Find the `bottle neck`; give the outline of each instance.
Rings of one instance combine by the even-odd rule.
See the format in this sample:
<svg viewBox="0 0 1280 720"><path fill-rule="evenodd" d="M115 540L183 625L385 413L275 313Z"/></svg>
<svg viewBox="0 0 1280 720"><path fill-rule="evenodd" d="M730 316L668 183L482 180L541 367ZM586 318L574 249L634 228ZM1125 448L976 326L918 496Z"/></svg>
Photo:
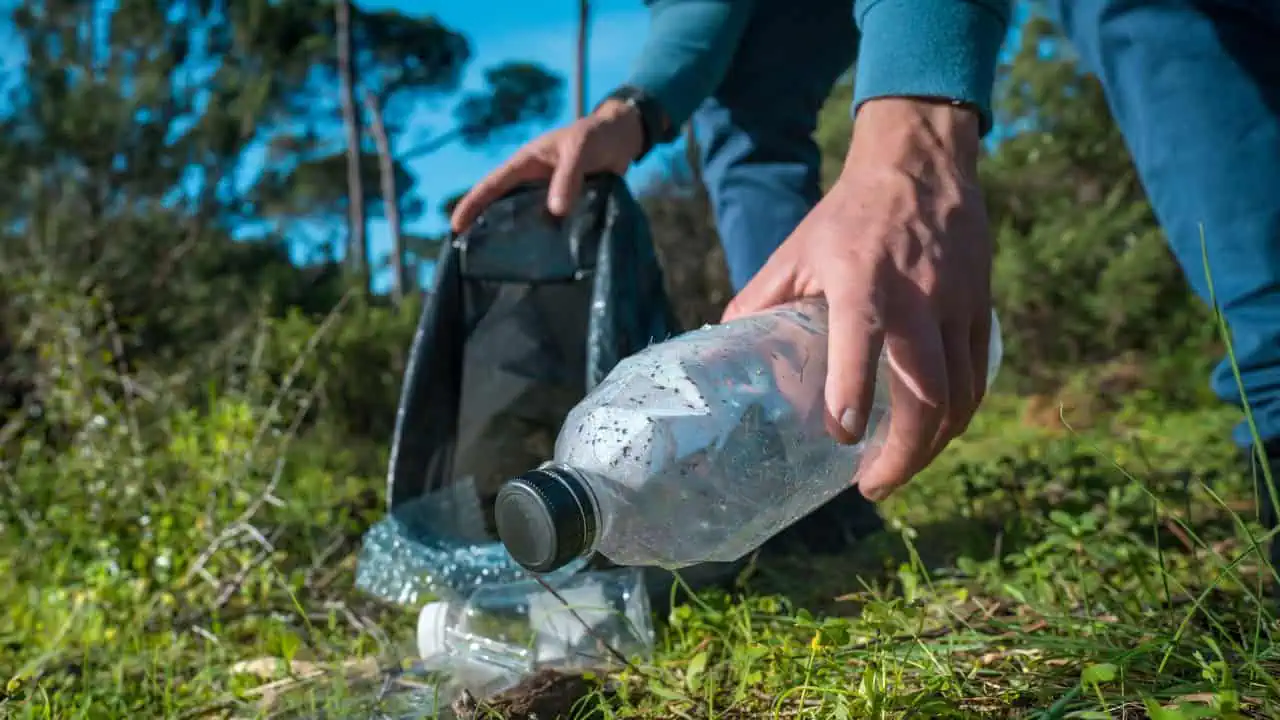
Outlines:
<svg viewBox="0 0 1280 720"><path fill-rule="evenodd" d="M595 477L593 473L567 465L548 462L541 467L569 481L565 484L572 489L573 498L580 510L583 523L581 537L581 550L576 556L580 558L596 552L599 539L603 533L606 520L601 510L601 505L595 488L601 487L599 479Z"/></svg>
<svg viewBox="0 0 1280 720"><path fill-rule="evenodd" d="M499 537L510 555L527 570L540 574L554 572L593 550L599 538L600 521L603 515L591 485L595 479L567 466L547 463L508 482L498 491L494 510Z"/></svg>

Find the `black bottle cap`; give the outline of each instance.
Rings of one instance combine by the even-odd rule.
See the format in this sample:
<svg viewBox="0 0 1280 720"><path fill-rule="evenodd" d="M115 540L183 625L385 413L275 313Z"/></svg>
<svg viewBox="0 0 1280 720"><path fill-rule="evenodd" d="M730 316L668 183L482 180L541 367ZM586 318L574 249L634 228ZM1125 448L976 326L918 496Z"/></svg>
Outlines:
<svg viewBox="0 0 1280 720"><path fill-rule="evenodd" d="M499 537L510 554L519 564L531 572L544 573L555 571L590 550L597 530L594 502L590 491L577 475L563 468L544 466L505 483L499 491L495 501L495 518Z"/></svg>

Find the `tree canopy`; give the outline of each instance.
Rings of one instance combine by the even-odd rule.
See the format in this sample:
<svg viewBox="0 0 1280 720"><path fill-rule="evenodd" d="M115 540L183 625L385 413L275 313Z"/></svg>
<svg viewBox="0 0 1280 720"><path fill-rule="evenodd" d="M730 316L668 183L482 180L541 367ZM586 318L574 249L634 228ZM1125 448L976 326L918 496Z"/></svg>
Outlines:
<svg viewBox="0 0 1280 720"><path fill-rule="evenodd" d="M444 198L420 198L407 163L455 142L472 147L509 140L558 116L563 102L563 81L539 65L515 59L484 70L479 88L461 83L474 54L465 36L431 16L365 9L342 0L111 0L34 0L11 9L13 34L25 52L3 84L10 91L0 106L0 169L6 182L0 201L0 340L4 368L24 366L4 383L16 386L41 373L34 359L58 331L47 321L50 304L87 302L109 310L122 353L131 365L213 362L224 355L208 352L267 318L283 318L279 332L291 332L288 317L319 318L351 292L363 297L377 268L363 267L365 225L374 219L394 221L391 265L402 294L416 290L415 267L435 254L439 239L413 235L402 228ZM453 125L424 138L412 119L423 109L452 108ZM386 387L363 391L381 403L393 396L398 377L379 377ZM408 329L378 346L399 353L407 344ZM348 163L354 160L361 191L353 195ZM351 205L359 206L360 228L349 222ZM356 112L345 114L348 89ZM378 305L386 299L372 296L360 303Z"/></svg>

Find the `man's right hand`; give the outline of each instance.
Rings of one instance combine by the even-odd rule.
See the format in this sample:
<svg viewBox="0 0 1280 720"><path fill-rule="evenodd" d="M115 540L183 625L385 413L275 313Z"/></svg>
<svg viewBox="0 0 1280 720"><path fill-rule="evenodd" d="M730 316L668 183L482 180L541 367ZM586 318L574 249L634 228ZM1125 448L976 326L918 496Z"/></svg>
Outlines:
<svg viewBox="0 0 1280 720"><path fill-rule="evenodd" d="M825 297L830 308L826 399L830 432L841 443L874 440L855 480L867 498L879 502L929 464L969 423L985 394L991 321L992 239L976 171L981 146L978 113L946 102L906 98L880 98L866 102L858 112L848 157L840 178L725 310L727 320L801 298ZM866 439L882 350L886 350L891 376L879 379L890 387L891 415L885 435Z"/></svg>
<svg viewBox="0 0 1280 720"><path fill-rule="evenodd" d="M552 214L563 217L569 213L586 174L603 171L623 175L643 146L643 128L638 110L625 102L609 99L590 115L562 128L547 133L526 144L508 160L473 187L457 204L451 218L452 229L457 232L465 231L487 206L518 185L528 182L550 179L547 207Z"/></svg>

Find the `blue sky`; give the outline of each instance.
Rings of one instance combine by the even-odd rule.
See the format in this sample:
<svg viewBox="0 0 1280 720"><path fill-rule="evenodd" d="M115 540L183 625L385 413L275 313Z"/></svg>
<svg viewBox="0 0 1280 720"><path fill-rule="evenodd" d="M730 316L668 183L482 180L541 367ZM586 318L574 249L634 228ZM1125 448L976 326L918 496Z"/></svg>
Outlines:
<svg viewBox="0 0 1280 720"><path fill-rule="evenodd" d="M498 3L463 3L456 0L430 0L426 3L397 0L364 0L360 5L369 9L396 8L407 14L429 14L468 37L474 56L466 71L464 87L480 89L484 69L508 60L533 60L566 79L566 100L562 116L550 127L572 120L572 76L575 60L577 0L527 0ZM640 0L593 0L587 86L588 107L596 103L615 86L625 80L647 30L648 14ZM480 179L520 144L516 141L471 151L455 145L408 163L418 180L415 191L426 203L427 211L410 227L418 232L439 232L447 226L438 209L441 202ZM451 126L451 106L445 104L420 111L410 125L408 136L428 137ZM384 257L389 245L385 227L376 226L370 236L372 258ZM664 158L656 154L632 170L631 176L639 180L661 166Z"/></svg>
<svg viewBox="0 0 1280 720"><path fill-rule="evenodd" d="M484 69L511 60L534 61L566 79L563 115L547 128L572 120L572 73L575 62L577 0L528 0L494 3L464 3L459 0L355 0L366 9L395 9L410 15L432 15L468 38L473 53L463 81L463 89L482 89ZM407 163L417 180L414 191L424 202L425 212L408 226L411 231L434 233L445 229L446 223L438 208L444 200L478 181L526 139L545 128L533 128L533 133L475 151L454 145ZM610 89L625 80L647 28L647 12L640 0L592 0L593 11L589 60L588 105L596 104ZM452 104L448 101L418 109L397 149L405 149L452 126ZM0 22L0 71L21 61L24 50L14 41L11 22ZM390 244L385 224L375 221L370 232L371 255L375 263L383 262ZM664 157L656 154L630 173L640 178L660 167ZM0 14L7 15L17 4L15 0L0 0ZM387 274L383 273L376 285L386 286ZM311 254L299 247L299 257Z"/></svg>

